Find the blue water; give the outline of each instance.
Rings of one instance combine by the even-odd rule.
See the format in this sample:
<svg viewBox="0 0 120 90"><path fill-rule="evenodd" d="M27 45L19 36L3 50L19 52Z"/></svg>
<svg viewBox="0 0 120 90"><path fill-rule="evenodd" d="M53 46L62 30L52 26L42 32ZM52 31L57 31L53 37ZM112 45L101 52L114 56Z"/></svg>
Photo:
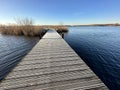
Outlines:
<svg viewBox="0 0 120 90"><path fill-rule="evenodd" d="M38 42L39 38L37 37L32 38L32 37L17 36L3 35L0 34L0 80L2 80L12 69L27 53L31 50L34 45Z"/></svg>
<svg viewBox="0 0 120 90"><path fill-rule="evenodd" d="M97 27L69 27L69 32L65 35L65 39L68 43L77 53L88 65L100 78L109 88L111 90L120 90L120 27L99 27L95 26Z"/></svg>
<svg viewBox="0 0 120 90"><path fill-rule="evenodd" d="M120 27L99 27L95 26L97 27L69 27L69 32L66 34L65 34L64 38L68 43L78 54L89 66L100 78L109 88L111 90L120 90ZM24 57L39 40L39 38L37 37L31 38L33 37L16 36L2 35L0 33L0 80L4 78L13 67Z"/></svg>

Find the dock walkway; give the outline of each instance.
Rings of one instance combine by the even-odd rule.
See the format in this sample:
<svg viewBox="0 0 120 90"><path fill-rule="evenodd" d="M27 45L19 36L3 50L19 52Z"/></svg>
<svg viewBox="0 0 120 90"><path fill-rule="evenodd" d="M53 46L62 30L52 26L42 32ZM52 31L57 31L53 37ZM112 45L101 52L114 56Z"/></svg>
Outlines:
<svg viewBox="0 0 120 90"><path fill-rule="evenodd" d="M52 30L48 31L38 43L33 48L17 65L5 78L0 84L0 90L43 90L108 90L108 89L103 83L92 71L84 62L74 51L62 38L56 31L50 31Z"/></svg>

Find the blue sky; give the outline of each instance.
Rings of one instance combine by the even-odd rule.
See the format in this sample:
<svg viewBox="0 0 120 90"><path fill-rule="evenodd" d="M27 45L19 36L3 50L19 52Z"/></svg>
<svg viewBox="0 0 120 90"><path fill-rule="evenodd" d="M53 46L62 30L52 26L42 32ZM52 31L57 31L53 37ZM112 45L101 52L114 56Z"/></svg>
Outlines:
<svg viewBox="0 0 120 90"><path fill-rule="evenodd" d="M26 17L34 19L36 25L37 24L87 24L110 23L120 23L120 0L0 0L0 23L14 23L14 18L19 17L23 18Z"/></svg>

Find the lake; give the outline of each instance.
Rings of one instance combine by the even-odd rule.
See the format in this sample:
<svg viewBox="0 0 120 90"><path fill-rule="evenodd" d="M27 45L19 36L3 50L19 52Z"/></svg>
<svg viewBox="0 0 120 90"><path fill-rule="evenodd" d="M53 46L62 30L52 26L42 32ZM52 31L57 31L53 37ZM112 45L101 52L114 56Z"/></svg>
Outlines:
<svg viewBox="0 0 120 90"><path fill-rule="evenodd" d="M33 37L29 38L31 37L18 36L2 35L0 33L0 80L2 80L9 71L23 58L32 48L39 40L39 38L37 37L31 38Z"/></svg>
<svg viewBox="0 0 120 90"><path fill-rule="evenodd" d="M67 42L77 53L87 64L101 79L110 89L111 90L120 90L120 27L101 27L95 26L97 27L71 27L70 26L69 31L64 37Z"/></svg>
<svg viewBox="0 0 120 90"><path fill-rule="evenodd" d="M120 27L102 27L94 26L96 27L89 26L91 27L69 27L69 32L65 34L64 38L66 41L76 52L86 63L100 78L110 89L111 90L120 90ZM32 38L32 37L17 36L1 35L0 33L0 79L1 79L20 61L32 48L39 40L39 38L37 37Z"/></svg>

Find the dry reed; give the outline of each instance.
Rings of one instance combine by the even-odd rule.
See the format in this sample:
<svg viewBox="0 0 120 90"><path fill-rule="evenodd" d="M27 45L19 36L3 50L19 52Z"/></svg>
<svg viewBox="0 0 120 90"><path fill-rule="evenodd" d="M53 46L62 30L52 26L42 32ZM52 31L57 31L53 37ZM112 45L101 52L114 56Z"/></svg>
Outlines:
<svg viewBox="0 0 120 90"><path fill-rule="evenodd" d="M0 25L0 31L2 34L17 35L33 36L39 36L40 34L40 32L41 34L43 30L47 30L52 29L56 30L58 32L67 32L68 31L67 27L63 26L64 25L60 26L61 25L57 26L47 25L41 26L37 26L33 25L33 21L34 20L30 19L27 18L23 19L18 18L16 19L15 20L17 24L15 25L8 25L10 26L4 25Z"/></svg>

